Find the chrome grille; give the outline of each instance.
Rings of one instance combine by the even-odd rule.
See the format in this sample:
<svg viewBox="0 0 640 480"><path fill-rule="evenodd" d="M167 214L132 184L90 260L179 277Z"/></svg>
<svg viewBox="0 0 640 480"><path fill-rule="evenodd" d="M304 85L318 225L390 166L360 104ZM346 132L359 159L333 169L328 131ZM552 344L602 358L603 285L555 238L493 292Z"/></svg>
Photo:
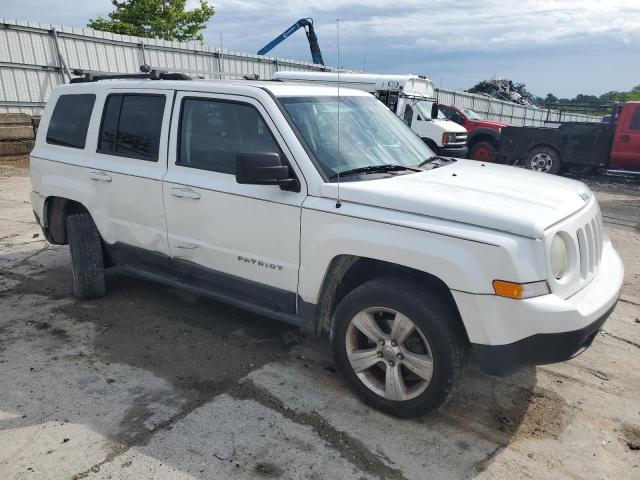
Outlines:
<svg viewBox="0 0 640 480"><path fill-rule="evenodd" d="M602 222L602 218L599 210L592 219L581 227L577 229L576 234L578 242L579 252L580 276L583 279L589 279L595 274L600 263L603 245Z"/></svg>

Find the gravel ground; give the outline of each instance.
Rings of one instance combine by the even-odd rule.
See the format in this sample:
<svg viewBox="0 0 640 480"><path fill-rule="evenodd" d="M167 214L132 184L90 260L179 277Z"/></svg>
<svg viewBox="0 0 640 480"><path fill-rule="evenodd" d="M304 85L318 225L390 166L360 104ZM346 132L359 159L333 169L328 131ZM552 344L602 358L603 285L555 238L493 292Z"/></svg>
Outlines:
<svg viewBox="0 0 640 480"><path fill-rule="evenodd" d="M594 177L587 180L601 202L606 230L624 260L627 275L621 301L589 351L567 363L526 369L504 380L486 376L471 363L460 389L444 410L417 420L401 420L373 411L357 401L335 372L325 337L303 338L292 327L164 286L114 274L108 276L108 296L92 301L77 301L72 297L68 248L45 244L27 201L30 187L25 164L0 165L0 479L138 478L194 479L253 478L332 479L556 478L640 478L640 192L638 180Z"/></svg>

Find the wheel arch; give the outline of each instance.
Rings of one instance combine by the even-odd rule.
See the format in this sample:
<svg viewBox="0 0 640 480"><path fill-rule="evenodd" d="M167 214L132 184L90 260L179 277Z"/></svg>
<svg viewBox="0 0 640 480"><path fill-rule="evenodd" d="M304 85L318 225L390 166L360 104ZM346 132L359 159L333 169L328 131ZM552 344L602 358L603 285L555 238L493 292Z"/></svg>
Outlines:
<svg viewBox="0 0 640 480"><path fill-rule="evenodd" d="M432 139L428 137L421 137L424 143L432 150L436 153L440 147L438 147L437 143Z"/></svg>
<svg viewBox="0 0 640 480"><path fill-rule="evenodd" d="M89 213L88 209L80 202L62 197L54 196L50 196L45 199L43 212L44 230L47 241L53 244L62 245L68 244L68 236L66 219L69 215L77 213Z"/></svg>
<svg viewBox="0 0 640 480"><path fill-rule="evenodd" d="M402 265L367 257L362 257L351 255L339 255L333 258L328 268L319 293L316 309L318 333L327 332L332 333L334 320L333 315L340 301L349 293L359 286L370 280L386 276L408 279L424 287L426 291L436 293L450 307L456 318L458 326L468 343L468 337L455 300L448 285L441 279L433 274Z"/></svg>
<svg viewBox="0 0 640 480"><path fill-rule="evenodd" d="M536 144L531 146L527 151L527 155L528 155L534 150L537 148L544 147L549 148L556 152L560 161L562 161L562 157L560 151L557 146L547 142L542 142L544 143L538 143Z"/></svg>
<svg viewBox="0 0 640 480"><path fill-rule="evenodd" d="M477 143L485 141L493 145L497 148L499 146L499 142L500 134L496 131L492 129L486 128L479 128L474 130L469 134L468 138L467 143L470 148Z"/></svg>

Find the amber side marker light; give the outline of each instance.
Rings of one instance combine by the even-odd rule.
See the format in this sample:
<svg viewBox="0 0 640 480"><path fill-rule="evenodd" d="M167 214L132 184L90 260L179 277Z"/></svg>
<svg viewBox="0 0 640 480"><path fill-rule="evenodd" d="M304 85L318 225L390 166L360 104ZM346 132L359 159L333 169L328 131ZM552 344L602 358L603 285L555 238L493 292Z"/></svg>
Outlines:
<svg viewBox="0 0 640 480"><path fill-rule="evenodd" d="M524 299L549 294L550 292L546 281L533 282L529 283L517 283L500 280L494 280L493 285L496 295L503 297L514 299Z"/></svg>

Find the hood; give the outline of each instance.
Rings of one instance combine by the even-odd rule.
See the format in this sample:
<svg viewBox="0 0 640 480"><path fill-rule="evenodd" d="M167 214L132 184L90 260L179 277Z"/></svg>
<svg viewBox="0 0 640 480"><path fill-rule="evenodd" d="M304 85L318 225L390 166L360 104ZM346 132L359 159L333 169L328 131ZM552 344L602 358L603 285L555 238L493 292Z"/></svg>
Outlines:
<svg viewBox="0 0 640 480"><path fill-rule="evenodd" d="M342 201L376 206L459 222L502 231L533 238L542 238L545 229L584 207L594 196L583 183L554 175L538 173L515 167L482 163L477 161L459 160L452 164L428 171L374 180L340 183ZM336 199L337 184L323 184L322 195ZM589 194L586 201L580 195L585 193Z"/></svg>
<svg viewBox="0 0 640 480"><path fill-rule="evenodd" d="M499 122L484 120L471 120L471 121L479 126L493 128L502 128L508 126L507 124Z"/></svg>
<svg viewBox="0 0 640 480"><path fill-rule="evenodd" d="M437 118L431 120L433 123L441 128L443 132L461 133L465 133L467 132L466 128L450 120L446 119Z"/></svg>

